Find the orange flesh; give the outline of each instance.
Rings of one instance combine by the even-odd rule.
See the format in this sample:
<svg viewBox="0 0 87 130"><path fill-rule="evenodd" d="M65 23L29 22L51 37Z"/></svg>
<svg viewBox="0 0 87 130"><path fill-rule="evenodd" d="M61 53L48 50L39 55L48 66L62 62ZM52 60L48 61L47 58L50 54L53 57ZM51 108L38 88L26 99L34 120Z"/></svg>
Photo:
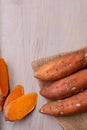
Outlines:
<svg viewBox="0 0 87 130"><path fill-rule="evenodd" d="M8 73L6 64L4 60L5 59L0 59L0 84L1 92L2 96L7 96L8 92Z"/></svg>
<svg viewBox="0 0 87 130"><path fill-rule="evenodd" d="M23 95L24 94L24 90L22 86L21 85L17 85L12 91L7 98L5 102L4 107L7 107L8 104L15 100L19 97Z"/></svg>
<svg viewBox="0 0 87 130"><path fill-rule="evenodd" d="M31 94L27 94L20 97L11 104L8 105L7 111L5 111L6 113L5 112L6 119L11 120L9 121L20 120L21 119L33 110L37 102L37 94L35 93L29 93Z"/></svg>

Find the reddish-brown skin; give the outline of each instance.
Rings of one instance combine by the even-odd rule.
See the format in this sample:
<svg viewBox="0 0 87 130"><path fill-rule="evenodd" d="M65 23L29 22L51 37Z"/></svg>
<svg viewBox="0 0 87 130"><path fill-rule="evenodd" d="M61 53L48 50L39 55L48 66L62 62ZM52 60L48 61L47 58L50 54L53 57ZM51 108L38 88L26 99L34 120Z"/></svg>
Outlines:
<svg viewBox="0 0 87 130"><path fill-rule="evenodd" d="M77 93L81 91L82 91L87 88L87 69L85 69L80 71L79 71L67 77L60 80L56 81L47 87L42 88L40 92L41 95L49 99L54 99L52 100L57 99L62 99L66 97L68 97Z"/></svg>
<svg viewBox="0 0 87 130"><path fill-rule="evenodd" d="M82 112L87 112L87 90L84 91L80 93L65 99L57 101L51 102L46 104L41 107L40 112L46 114L50 115L57 116L69 115Z"/></svg>
<svg viewBox="0 0 87 130"><path fill-rule="evenodd" d="M67 54L66 54L55 59L51 61L50 61L47 63L43 65L39 68L38 68L34 74L35 77L39 79L47 81L51 80L55 80L63 78L83 68L87 66L87 48L81 50L80 51L74 52Z"/></svg>

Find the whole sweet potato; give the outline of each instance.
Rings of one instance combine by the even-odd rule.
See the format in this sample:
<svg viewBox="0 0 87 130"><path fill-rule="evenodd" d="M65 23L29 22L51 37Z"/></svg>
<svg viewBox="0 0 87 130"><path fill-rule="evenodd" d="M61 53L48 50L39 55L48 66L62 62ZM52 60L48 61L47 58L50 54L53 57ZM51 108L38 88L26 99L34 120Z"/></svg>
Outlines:
<svg viewBox="0 0 87 130"><path fill-rule="evenodd" d="M41 107L40 112L46 114L57 116L69 115L82 112L87 112L87 90L84 91L80 93L65 99L57 101L51 102L46 104Z"/></svg>
<svg viewBox="0 0 87 130"><path fill-rule="evenodd" d="M50 85L41 89L40 94L45 97L49 99L62 99L66 97L68 97L77 93L81 91L82 91L87 88L87 69L83 69L85 70L81 70L67 77L60 80L56 81Z"/></svg>
<svg viewBox="0 0 87 130"><path fill-rule="evenodd" d="M47 81L50 80L55 80L63 78L83 68L87 66L87 47L81 50L70 53L64 54L66 55L62 55L55 59L48 62L40 67L35 71L34 76L39 79Z"/></svg>

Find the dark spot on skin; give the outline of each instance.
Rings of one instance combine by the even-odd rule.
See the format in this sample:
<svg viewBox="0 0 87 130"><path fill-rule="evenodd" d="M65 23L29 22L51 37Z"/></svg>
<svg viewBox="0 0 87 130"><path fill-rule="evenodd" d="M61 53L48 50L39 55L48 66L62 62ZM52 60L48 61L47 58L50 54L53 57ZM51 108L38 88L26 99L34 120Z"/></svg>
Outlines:
<svg viewBox="0 0 87 130"><path fill-rule="evenodd" d="M64 64L64 61L61 61L61 64Z"/></svg>
<svg viewBox="0 0 87 130"><path fill-rule="evenodd" d="M69 105L70 104L66 104L67 108Z"/></svg>
<svg viewBox="0 0 87 130"><path fill-rule="evenodd" d="M70 104L73 106L73 103Z"/></svg>
<svg viewBox="0 0 87 130"><path fill-rule="evenodd" d="M84 60L82 59L79 61L74 62L77 64L77 65L85 63L84 62Z"/></svg>
<svg viewBox="0 0 87 130"><path fill-rule="evenodd" d="M56 86L56 88L59 88L59 86Z"/></svg>
<svg viewBox="0 0 87 130"><path fill-rule="evenodd" d="M60 107L64 108L64 105L62 104L61 103Z"/></svg>
<svg viewBox="0 0 87 130"><path fill-rule="evenodd" d="M58 71L57 67L56 70L57 71Z"/></svg>
<svg viewBox="0 0 87 130"><path fill-rule="evenodd" d="M77 83L77 79L73 79L75 83L76 81Z"/></svg>

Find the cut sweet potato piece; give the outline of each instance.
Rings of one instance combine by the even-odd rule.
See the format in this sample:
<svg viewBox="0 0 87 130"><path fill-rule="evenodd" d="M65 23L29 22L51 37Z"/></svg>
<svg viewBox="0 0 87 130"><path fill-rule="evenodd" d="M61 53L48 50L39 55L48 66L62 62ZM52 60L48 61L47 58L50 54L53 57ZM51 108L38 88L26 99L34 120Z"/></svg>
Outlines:
<svg viewBox="0 0 87 130"><path fill-rule="evenodd" d="M28 114L35 108L37 101L37 94L35 93L30 93L25 95L24 95L20 97L16 100L12 102L8 105L4 111L4 116L6 120L13 121L19 120L23 118Z"/></svg>
<svg viewBox="0 0 87 130"><path fill-rule="evenodd" d="M7 96L9 88L8 81L8 73L6 64L4 60L5 59L0 58L0 110L1 112L2 108L6 95Z"/></svg>
<svg viewBox="0 0 87 130"><path fill-rule="evenodd" d="M19 97L23 95L24 95L24 89L21 85L17 85L8 96L6 99L5 103L4 104L4 110L6 106L7 107L9 104L10 103L15 100Z"/></svg>

